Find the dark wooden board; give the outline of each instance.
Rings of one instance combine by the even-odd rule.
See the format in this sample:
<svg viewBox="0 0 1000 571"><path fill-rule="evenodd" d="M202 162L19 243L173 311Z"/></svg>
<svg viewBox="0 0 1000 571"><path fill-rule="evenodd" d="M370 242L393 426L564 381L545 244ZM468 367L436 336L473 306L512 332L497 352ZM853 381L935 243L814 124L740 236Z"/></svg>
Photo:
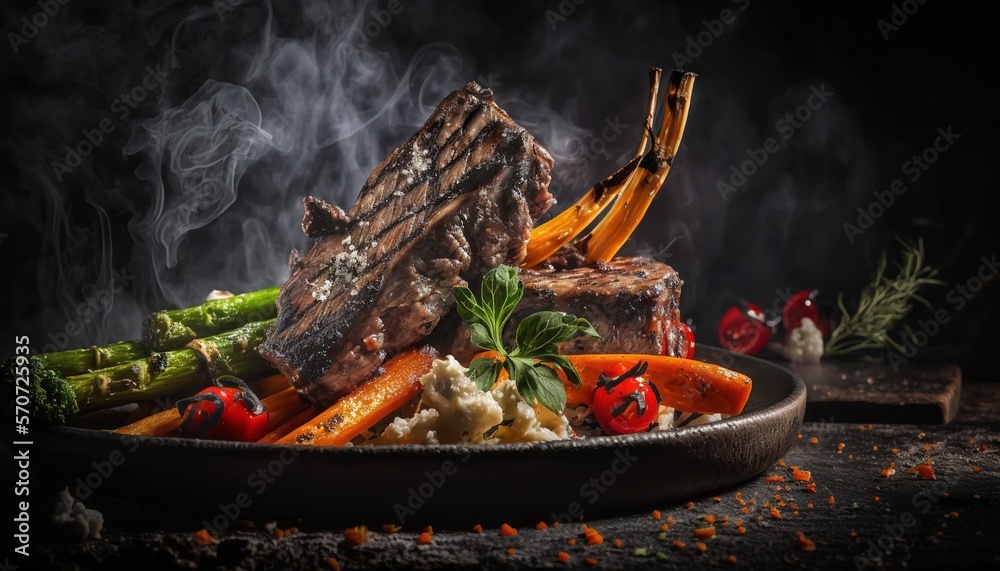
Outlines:
<svg viewBox="0 0 1000 571"><path fill-rule="evenodd" d="M784 364L801 376L808 387L806 420L813 421L856 423L860 422L945 424L953 420L960 404L962 389L961 369L956 365L944 363L917 363L901 366L897 372L887 363L872 363L856 360L829 359L817 364Z"/></svg>
<svg viewBox="0 0 1000 571"><path fill-rule="evenodd" d="M587 521L606 538L602 545L586 545L579 522L541 530L522 525L516 537L501 537L496 527L482 531L435 529L431 545L418 545L421 521L395 535L371 531L369 543L352 549L343 545L340 531L304 528L299 534L276 541L260 529L223 532L218 545L198 546L191 534L202 526L194 520L187 529L168 531L136 531L110 520L103 539L75 545L38 545L31 562L53 569L125 568L328 569L327 558L332 557L345 569L462 568L467 569L586 568L585 559L592 556L601 568L653 567L690 571L693 565L721 568L774 569L925 569L953 566L957 557L970 568L996 568L1000 560L993 538L1000 534L1000 436L997 426L961 426L867 425L807 423L781 465L737 487L694 499L692 510L683 505L662 505L660 521L649 512L616 519ZM717 537L705 540L706 551L698 554L692 534L709 514L716 518ZM929 459L936 473L936 480L919 479L906 469ZM791 465L810 471L817 492L807 493L807 483L792 480ZM513 466L511 474L498 474L495 482L484 483L483 493L502 493L504 477L517 477ZM799 531L815 544L815 551L804 551L796 545ZM776 503L775 494L781 494L780 519L773 518L768 504ZM466 504L453 506L457 510L476 510L476 499L471 496ZM884 479L879 473L896 461L896 474ZM572 556L568 565L556 560L559 550ZM781 475L787 482L766 483L764 476ZM735 492L748 502L746 514L742 513ZM660 539L661 526L670 516L674 521ZM742 518L746 534L737 534L735 520ZM674 539L686 543L682 550L671 549ZM647 549L650 557L635 556L635 548ZM725 561L730 554L736 557L736 566ZM296 523L281 521L278 525L284 529ZM360 522L377 529L380 522ZM614 547L613 539L621 539L622 548ZM720 522L728 515L729 527Z"/></svg>

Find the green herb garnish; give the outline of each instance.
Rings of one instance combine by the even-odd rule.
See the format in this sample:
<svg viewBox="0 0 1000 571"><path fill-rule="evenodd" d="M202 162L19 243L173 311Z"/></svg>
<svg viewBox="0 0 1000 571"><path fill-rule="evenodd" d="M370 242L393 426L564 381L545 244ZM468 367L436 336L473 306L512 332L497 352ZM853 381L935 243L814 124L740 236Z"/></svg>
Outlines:
<svg viewBox="0 0 1000 571"><path fill-rule="evenodd" d="M524 287L520 280L516 269L501 264L489 272L482 281L479 299L466 287L453 287L459 316L468 323L472 342L482 349L498 352L499 359L477 358L470 363L467 375L483 391L489 390L495 383L502 369L506 370L521 397L530 405L538 403L559 415L566 407L566 391L555 369L562 370L576 386L582 385L579 373L569 360L558 353L557 344L585 336L601 337L587 320L563 312L545 311L533 313L520 321L515 333L516 347L509 352L503 345L503 330L523 295Z"/></svg>
<svg viewBox="0 0 1000 571"><path fill-rule="evenodd" d="M892 336L895 330L911 311L914 301L930 307L929 302L918 294L920 289L929 285L940 285L945 283L935 278L937 270L925 264L923 244L919 241L916 245L903 243L902 261L896 265L897 273L894 278L887 277L887 255L883 252L872 282L862 291L856 308L853 313L846 309L842 295L837 298L841 316L838 325L832 332L823 352L825 356L839 355L874 349L888 350L893 349L904 351L903 345ZM911 333L908 327L902 327L901 336L905 338Z"/></svg>

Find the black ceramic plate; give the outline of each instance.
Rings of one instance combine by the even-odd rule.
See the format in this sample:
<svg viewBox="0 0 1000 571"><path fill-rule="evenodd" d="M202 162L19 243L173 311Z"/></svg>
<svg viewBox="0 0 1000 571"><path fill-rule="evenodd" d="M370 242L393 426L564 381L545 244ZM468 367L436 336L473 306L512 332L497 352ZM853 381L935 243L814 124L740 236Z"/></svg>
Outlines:
<svg viewBox="0 0 1000 571"><path fill-rule="evenodd" d="M127 504L138 514L173 514L180 524L200 527L203 521L220 528L240 519L320 526L397 523L413 526L464 526L505 522L527 524L543 520L577 521L584 513L588 518L647 511L712 495L765 471L787 451L802 422L807 397L802 380L786 369L767 361L699 346L697 358L722 364L753 378L752 393L743 414L716 423L661 432L556 442L491 446L394 446L327 449L163 438L133 438L129 440L108 432L59 427L45 442L46 469L92 505Z"/></svg>

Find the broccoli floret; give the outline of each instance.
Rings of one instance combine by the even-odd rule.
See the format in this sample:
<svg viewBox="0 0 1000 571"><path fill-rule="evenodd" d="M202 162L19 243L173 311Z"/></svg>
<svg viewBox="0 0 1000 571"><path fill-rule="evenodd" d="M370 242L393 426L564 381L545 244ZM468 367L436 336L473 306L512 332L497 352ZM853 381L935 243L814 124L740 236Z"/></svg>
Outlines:
<svg viewBox="0 0 1000 571"><path fill-rule="evenodd" d="M26 407L31 417L31 421L36 424L65 424L69 417L76 413L79 409L74 392L67 382L55 373L45 368L33 358L29 358L27 366L18 366L15 357L6 361L0 370L4 397L9 404L10 413L14 411L19 394L23 397L25 393L17 390L17 379L26 373L29 379L28 393L29 401Z"/></svg>

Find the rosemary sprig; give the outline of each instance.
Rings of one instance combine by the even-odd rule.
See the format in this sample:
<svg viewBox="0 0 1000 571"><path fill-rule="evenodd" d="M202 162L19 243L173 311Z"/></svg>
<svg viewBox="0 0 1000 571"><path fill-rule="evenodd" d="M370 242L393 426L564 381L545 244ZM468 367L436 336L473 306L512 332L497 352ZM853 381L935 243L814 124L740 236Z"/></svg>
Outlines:
<svg viewBox="0 0 1000 571"><path fill-rule="evenodd" d="M854 313L849 312L844 304L843 295L838 296L838 304L841 314L840 320L825 347L824 356L842 355L867 350L904 350L903 346L893 337L895 329L910 312L915 301L929 307L929 302L917 293L923 286L942 285L943 281L936 279L937 270L925 263L923 243L911 244L900 241L903 247L901 263L896 263L897 275L893 278L887 277L887 254L883 252L872 282L863 289Z"/></svg>

